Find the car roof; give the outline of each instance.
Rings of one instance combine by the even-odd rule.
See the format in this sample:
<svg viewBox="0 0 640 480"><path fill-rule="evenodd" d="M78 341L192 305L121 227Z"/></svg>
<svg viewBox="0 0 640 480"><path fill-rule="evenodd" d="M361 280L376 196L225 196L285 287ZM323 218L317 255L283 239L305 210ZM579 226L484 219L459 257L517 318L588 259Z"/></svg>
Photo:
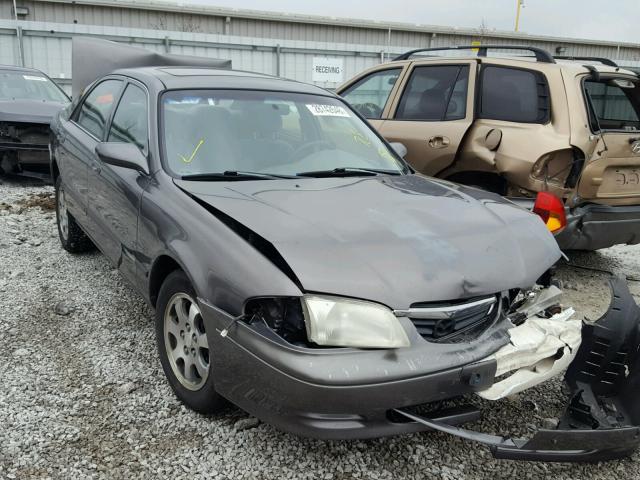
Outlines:
<svg viewBox="0 0 640 480"><path fill-rule="evenodd" d="M269 90L330 96L336 96L327 90L317 86L282 78L253 72L207 67L175 67L150 67L130 68L117 70L112 73L129 76L145 83L153 79L160 81L165 89L216 88Z"/></svg>
<svg viewBox="0 0 640 480"><path fill-rule="evenodd" d="M34 68L24 67L12 65L4 65L0 64L0 71L13 71L24 72L39 73L41 74L44 73L39 70Z"/></svg>
<svg viewBox="0 0 640 480"><path fill-rule="evenodd" d="M479 57L475 55L445 56L443 55L421 56L417 55L407 60L388 61L385 65L398 64L402 64L407 62L420 63L428 63L446 60L448 61L453 60L468 61L479 60L484 63L491 63L492 61L507 62L524 67L531 67L532 64L538 64L543 65L548 68L557 68L574 71L574 73L584 73L589 71L584 65L595 68L595 70L601 73L614 73L637 76L633 71L620 67L614 67L587 60L557 59L555 63L542 63L536 62L534 57L516 56L495 56Z"/></svg>

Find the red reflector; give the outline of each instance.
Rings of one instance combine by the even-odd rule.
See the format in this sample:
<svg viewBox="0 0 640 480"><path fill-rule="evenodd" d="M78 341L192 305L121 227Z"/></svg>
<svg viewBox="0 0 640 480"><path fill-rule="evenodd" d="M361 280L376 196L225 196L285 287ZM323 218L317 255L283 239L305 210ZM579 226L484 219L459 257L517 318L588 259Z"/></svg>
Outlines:
<svg viewBox="0 0 640 480"><path fill-rule="evenodd" d="M549 192L539 192L537 195L533 210L533 212L540 216L548 228L552 233L556 233L565 227L567 223L564 205L561 199Z"/></svg>

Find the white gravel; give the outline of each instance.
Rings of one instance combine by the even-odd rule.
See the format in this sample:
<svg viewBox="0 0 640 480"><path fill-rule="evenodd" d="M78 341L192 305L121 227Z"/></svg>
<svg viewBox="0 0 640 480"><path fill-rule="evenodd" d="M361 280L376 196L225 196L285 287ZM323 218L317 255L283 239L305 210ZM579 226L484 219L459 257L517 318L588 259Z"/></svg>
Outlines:
<svg viewBox="0 0 640 480"><path fill-rule="evenodd" d="M71 256L62 250L57 239L54 213L46 208L52 188L6 180L0 184L0 423L0 478L130 478L371 479L430 478L455 479L517 479L640 478L640 454L622 461L582 465L497 461L482 447L438 433L420 434L368 441L326 442L297 438L251 419L243 412L233 408L216 417L205 417L186 409L176 400L165 380L156 354L152 312L99 253ZM496 403L470 399L483 407L484 419L470 427L500 434L530 434L535 426L548 425L564 406L559 382L551 382L512 399ZM566 287L565 305L573 305L581 316L595 316L606 309L608 294L602 275L561 266L559 273ZM640 247L617 247L596 253L571 255L573 263L640 275ZM640 283L632 282L633 293L640 295ZM29 204L44 203L45 209Z"/></svg>

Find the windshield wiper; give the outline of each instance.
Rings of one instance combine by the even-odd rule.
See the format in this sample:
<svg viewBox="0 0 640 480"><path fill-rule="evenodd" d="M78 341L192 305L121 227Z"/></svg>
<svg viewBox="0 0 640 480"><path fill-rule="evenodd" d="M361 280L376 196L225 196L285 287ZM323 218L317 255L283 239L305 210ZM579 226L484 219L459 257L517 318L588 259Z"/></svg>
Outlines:
<svg viewBox="0 0 640 480"><path fill-rule="evenodd" d="M272 174L256 172L236 171L225 171L223 172L201 173L196 174L184 175L180 178L183 180L206 181L231 181L254 180L277 179L288 179L295 178L294 176L286 175Z"/></svg>
<svg viewBox="0 0 640 480"><path fill-rule="evenodd" d="M359 176L375 176L380 174L391 175L401 175L402 172L395 170L349 167L340 167L329 170L323 170L303 172L297 173L297 176L318 178L327 177L336 177Z"/></svg>

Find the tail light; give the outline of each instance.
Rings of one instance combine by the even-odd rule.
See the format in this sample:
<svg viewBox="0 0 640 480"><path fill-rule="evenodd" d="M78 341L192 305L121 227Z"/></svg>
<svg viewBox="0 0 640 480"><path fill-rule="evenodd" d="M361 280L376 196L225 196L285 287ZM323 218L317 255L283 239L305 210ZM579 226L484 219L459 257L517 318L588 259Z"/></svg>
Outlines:
<svg viewBox="0 0 640 480"><path fill-rule="evenodd" d="M564 205L561 199L554 195L548 192L539 192L537 195L533 210L533 212L540 216L551 233L557 233L565 227L567 223Z"/></svg>

